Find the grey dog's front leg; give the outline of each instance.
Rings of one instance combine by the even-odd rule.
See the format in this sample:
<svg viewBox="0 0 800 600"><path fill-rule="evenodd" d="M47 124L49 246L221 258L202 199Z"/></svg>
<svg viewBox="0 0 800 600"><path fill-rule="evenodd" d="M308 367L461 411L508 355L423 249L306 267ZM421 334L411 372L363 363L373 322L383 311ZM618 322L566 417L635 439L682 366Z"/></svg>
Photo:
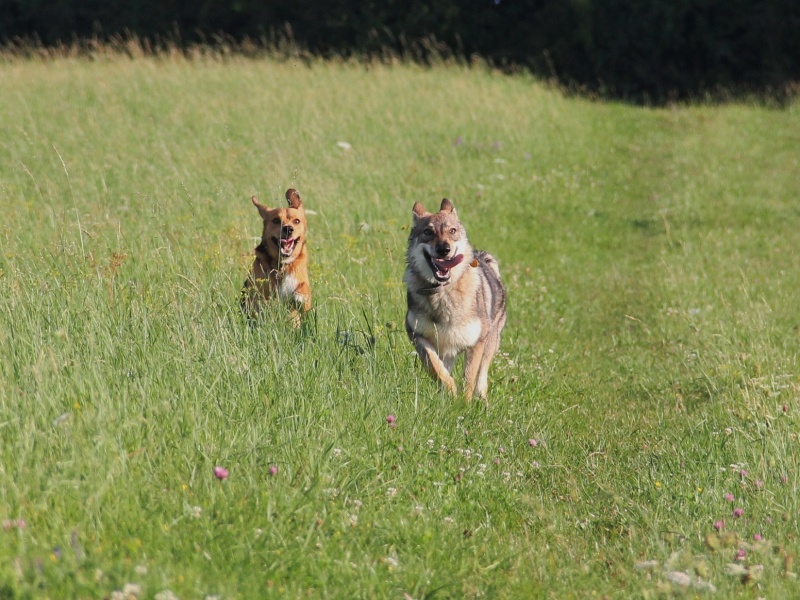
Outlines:
<svg viewBox="0 0 800 600"><path fill-rule="evenodd" d="M414 342L416 350L423 364L432 376L436 377L453 395L457 395L457 389L456 384L453 378L450 374L446 366L439 356L432 344L422 337L415 337Z"/></svg>

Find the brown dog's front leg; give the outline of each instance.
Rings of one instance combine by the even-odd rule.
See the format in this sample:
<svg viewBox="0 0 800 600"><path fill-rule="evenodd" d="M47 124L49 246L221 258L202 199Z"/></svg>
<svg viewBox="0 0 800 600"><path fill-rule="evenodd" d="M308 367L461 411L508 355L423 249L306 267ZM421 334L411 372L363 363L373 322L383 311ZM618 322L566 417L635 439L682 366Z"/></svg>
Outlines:
<svg viewBox="0 0 800 600"><path fill-rule="evenodd" d="M423 364L431 375L437 378L448 390L451 394L456 395L457 391L456 383L437 353L434 347L424 338L420 337L415 337L414 344L417 352Z"/></svg>
<svg viewBox="0 0 800 600"><path fill-rule="evenodd" d="M304 281L297 286L293 294L293 298L298 306L304 313L309 311L311 308L311 290L309 284Z"/></svg>

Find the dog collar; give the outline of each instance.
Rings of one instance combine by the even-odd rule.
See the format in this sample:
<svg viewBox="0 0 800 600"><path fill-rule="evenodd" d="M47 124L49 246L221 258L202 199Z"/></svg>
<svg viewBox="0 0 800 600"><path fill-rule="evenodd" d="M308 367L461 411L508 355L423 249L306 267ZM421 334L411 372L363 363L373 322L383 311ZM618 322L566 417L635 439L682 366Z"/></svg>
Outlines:
<svg viewBox="0 0 800 600"><path fill-rule="evenodd" d="M450 284L450 281L443 283L437 283L429 287L418 288L415 292L421 295L431 295L435 293L444 287Z"/></svg>

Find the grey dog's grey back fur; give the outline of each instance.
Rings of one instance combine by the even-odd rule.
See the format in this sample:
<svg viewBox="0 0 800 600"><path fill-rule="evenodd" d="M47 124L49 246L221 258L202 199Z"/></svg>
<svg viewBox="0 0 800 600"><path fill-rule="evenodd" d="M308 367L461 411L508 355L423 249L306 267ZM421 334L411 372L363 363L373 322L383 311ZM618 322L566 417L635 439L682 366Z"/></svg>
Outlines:
<svg viewBox="0 0 800 600"><path fill-rule="evenodd" d="M479 300L486 311L489 319L495 328L499 322L505 322L506 314L506 291L501 281L498 264L495 258L488 252L475 250L473 256L478 261L482 284L479 290Z"/></svg>

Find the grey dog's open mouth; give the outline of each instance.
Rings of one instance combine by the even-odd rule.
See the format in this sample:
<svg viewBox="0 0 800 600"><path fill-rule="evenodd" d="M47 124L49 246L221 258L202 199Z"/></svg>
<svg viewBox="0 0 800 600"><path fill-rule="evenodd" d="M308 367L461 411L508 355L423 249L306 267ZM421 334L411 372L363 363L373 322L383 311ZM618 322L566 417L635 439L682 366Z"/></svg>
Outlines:
<svg viewBox="0 0 800 600"><path fill-rule="evenodd" d="M294 250L299 238L279 238L273 237L273 241L279 246L281 255L284 256L291 256Z"/></svg>
<svg viewBox="0 0 800 600"><path fill-rule="evenodd" d="M464 257L463 254L456 255L448 259L440 258L435 258L426 252L423 252L424 256L430 267L435 279L440 282L445 282L449 280L450 276L450 270L462 262Z"/></svg>

